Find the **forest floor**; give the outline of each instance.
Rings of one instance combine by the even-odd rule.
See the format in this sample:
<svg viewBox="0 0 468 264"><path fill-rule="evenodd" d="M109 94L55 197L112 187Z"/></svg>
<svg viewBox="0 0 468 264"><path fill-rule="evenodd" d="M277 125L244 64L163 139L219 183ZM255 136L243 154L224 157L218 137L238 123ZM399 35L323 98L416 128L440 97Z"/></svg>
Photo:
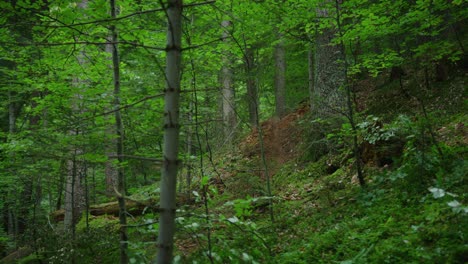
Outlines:
<svg viewBox="0 0 468 264"><path fill-rule="evenodd" d="M344 124L326 124L331 130L318 132L310 121L307 107L303 106L281 119L273 118L266 121L240 141L238 153L228 152L216 161L223 181L223 186L208 192L210 211L216 224L208 231L211 240L216 242L210 247L203 243L194 243L193 237L186 235L183 243L178 243L181 263L206 258L207 250L211 251L215 263L231 262L237 263L468 263L468 246L465 236L468 232L467 181L468 166L466 159L468 137L464 82L464 78L453 81L450 85L441 84L425 103L429 116L408 114L413 110L421 108L420 101L391 86L377 89L369 85L361 90L359 102L366 108L373 109L374 113L361 120L359 136L366 186L359 187L351 153L351 134ZM265 169L261 156L262 143L272 184L274 223L270 219L267 199ZM320 140L325 136L329 150L318 154L322 146ZM385 109L391 109L388 114L381 114ZM263 135L263 143L259 140L259 133ZM199 203L200 210L204 207Z"/></svg>
<svg viewBox="0 0 468 264"><path fill-rule="evenodd" d="M308 106L301 106L281 119L273 118L261 123L261 129L255 129L240 140L237 150L216 153L214 160L205 159L204 176L195 175L190 196L180 195L175 244L175 263L340 263L467 263L468 205L468 164L466 160L468 137L464 82L466 77L439 88L426 103L430 116L410 115L407 109L414 110L419 102L401 95L392 87L362 89L360 103L373 110L373 115L366 113L359 117L359 136L366 186L362 187L357 182L352 153L351 134L344 121L324 123L311 121ZM54 260L54 249L61 254L78 254L85 263L114 263L118 257L118 243L114 243L119 229L118 218L104 214L100 216L91 215L87 223L84 217L77 227L77 235L74 248L68 248L69 242L61 241L60 228L55 227L56 237L43 243L57 244L57 249L49 248L43 254ZM130 263L149 263L154 256L158 225L158 213L147 206L128 219ZM135 200L158 201L155 184L133 189L131 198ZM380 112L383 108L399 110L385 115ZM268 177L271 182L271 197L266 186ZM452 100L441 105L441 98L452 98ZM262 159L262 144L266 160L266 165ZM95 254L94 245L99 248L100 254ZM388 103L381 98L393 98ZM264 168L269 170L267 179Z"/></svg>

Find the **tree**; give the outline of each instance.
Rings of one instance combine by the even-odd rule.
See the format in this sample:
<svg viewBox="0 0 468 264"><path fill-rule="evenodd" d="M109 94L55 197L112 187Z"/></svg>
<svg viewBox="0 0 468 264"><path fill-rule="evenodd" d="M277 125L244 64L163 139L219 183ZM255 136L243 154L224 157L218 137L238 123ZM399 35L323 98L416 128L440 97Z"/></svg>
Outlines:
<svg viewBox="0 0 468 264"><path fill-rule="evenodd" d="M237 121L235 103L235 92L233 82L232 61L231 54L229 46L231 35L232 22L228 20L222 20L221 26L223 30L222 37L226 45L223 54L221 75L222 83L222 108L224 127L224 136L229 144L234 138L237 125Z"/></svg>
<svg viewBox="0 0 468 264"><path fill-rule="evenodd" d="M70 157L71 157L67 162L67 169L68 169L65 186L65 211L64 224L65 228L71 235L73 240L75 237L75 227L79 220L80 219L85 197L84 195L83 182L86 172L86 167L81 157L83 154L83 149L78 143L72 147ZM79 116L84 113L84 109L80 102L82 99L82 94L75 92L71 100L72 108L75 114ZM79 90L87 86L86 81L77 76L73 76L71 85ZM80 124L70 130L69 132L71 136L77 138L84 132L84 127ZM77 56L77 61L80 66L84 67L86 54L82 48ZM82 0L78 5L79 9L84 10L88 7L88 0ZM72 260L73 264L76 261L73 255Z"/></svg>
<svg viewBox="0 0 468 264"><path fill-rule="evenodd" d="M315 40L315 66L313 96L313 101L311 105L311 110L317 117L326 118L326 117L344 113L345 101L345 95L343 92L343 86L345 78L345 72L342 62L343 56L341 46L332 42L335 35L336 31L332 22L334 17L332 8L328 5L332 2L327 0L316 8L317 17L320 21L319 28L316 33Z"/></svg>
<svg viewBox="0 0 468 264"><path fill-rule="evenodd" d="M286 97L285 99L286 93L286 58L285 51L284 42L282 34L278 34L278 43L275 45L274 50L275 74L274 78L275 96L275 115L280 118L284 116L286 112Z"/></svg>
<svg viewBox="0 0 468 264"><path fill-rule="evenodd" d="M126 214L127 214L125 200L126 191L125 188L125 177L123 165L124 159L124 135L122 118L120 110L121 105L120 100L120 62L118 48L118 33L115 25L111 25L110 30L111 37L110 37L112 56L113 82L114 89L113 93L114 97L115 131L116 133L116 145L115 147L118 161L117 178L117 192L119 193L117 197L119 208L120 236L120 263L124 264L128 263L128 255L127 251L128 245L127 246L128 240L126 226L127 225ZM115 0L110 0L111 18L115 19L117 16L117 10Z"/></svg>
<svg viewBox="0 0 468 264"><path fill-rule="evenodd" d="M167 0L167 16L168 24L167 31L166 66L166 81L164 115L164 150L163 148L164 164L162 168L160 207L160 218L159 222L158 251L155 261L160 264L172 262L173 248L173 243L175 228L175 221L176 205L175 201L176 195L176 186L178 166L179 161L178 157L179 135L179 101L181 89L180 84L181 57L182 19L182 9L183 5L182 0Z"/></svg>
<svg viewBox="0 0 468 264"><path fill-rule="evenodd" d="M255 79L256 79L255 73L255 64L254 47L246 47L245 52L244 59L246 79L247 95L248 106L249 120L250 125L254 128L258 127L259 123L258 117L259 115L259 103L257 87Z"/></svg>

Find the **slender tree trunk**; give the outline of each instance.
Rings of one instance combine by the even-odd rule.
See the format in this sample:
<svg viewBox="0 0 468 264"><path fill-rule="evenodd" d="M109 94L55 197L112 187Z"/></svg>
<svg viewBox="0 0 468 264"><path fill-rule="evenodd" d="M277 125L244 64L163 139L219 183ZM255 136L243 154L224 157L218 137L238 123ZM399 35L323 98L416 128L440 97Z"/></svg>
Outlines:
<svg viewBox="0 0 468 264"><path fill-rule="evenodd" d="M16 109L13 94L11 91L8 91L8 95L9 103L8 102L9 112L8 116L9 118L9 134L12 135L16 132ZM8 234L16 239L17 231L15 222L16 222L15 206L14 203L8 203L7 206L8 217L7 232ZM10 160L13 164L14 159L14 155L12 152L10 159ZM8 197L11 197L9 193Z"/></svg>
<svg viewBox="0 0 468 264"><path fill-rule="evenodd" d="M16 236L15 223L15 216L13 211L11 207L13 206L10 204L8 204L7 217L7 231L8 235L14 237Z"/></svg>
<svg viewBox="0 0 468 264"><path fill-rule="evenodd" d="M16 131L16 109L13 92L9 91L8 90L9 105L8 103L9 111L9 132L10 134L14 134Z"/></svg>
<svg viewBox="0 0 468 264"><path fill-rule="evenodd" d="M162 264L171 263L173 256L176 205L175 201L176 195L176 186L178 166L179 124L180 77L181 71L181 48L182 26L182 0L168 0L167 19L168 17L166 68L166 88L165 92L164 123L164 149L163 147L164 165L162 168L160 203L160 215L159 226L158 249L156 263Z"/></svg>
<svg viewBox="0 0 468 264"><path fill-rule="evenodd" d="M312 110L314 107L314 97L315 93L314 88L315 90L314 76L315 72L314 55L314 51L313 44L311 43L309 44L308 55L308 83L310 99L309 104L310 102L310 109Z"/></svg>
<svg viewBox="0 0 468 264"><path fill-rule="evenodd" d="M60 176L59 181L57 185L57 199L56 203L55 210L60 210L62 206L62 199L64 188L65 183L66 185L66 176L64 175L68 175L68 173L66 167L66 161L64 160L62 160L60 166L60 168L59 172Z"/></svg>
<svg viewBox="0 0 468 264"><path fill-rule="evenodd" d="M275 113L277 117L281 118L285 115L286 111L286 82L285 78L286 72L286 62L285 53L284 40L282 34L278 35L279 40L274 49L275 73L274 79L275 95Z"/></svg>
<svg viewBox="0 0 468 264"><path fill-rule="evenodd" d="M122 167L124 154L123 143L124 137L123 124L120 109L120 63L117 43L118 41L118 35L116 27L113 24L110 28L111 34L112 50L112 60L114 92L113 91L114 99L115 131L116 133L116 150L118 162L117 175L117 184L119 211L120 233L120 263L124 264L128 263L128 256L127 251L128 245L128 241L126 226L127 225L125 199L126 192L125 187L125 179L124 168ZM115 0L110 0L111 18L117 18L117 13Z"/></svg>
<svg viewBox="0 0 468 264"><path fill-rule="evenodd" d="M190 200L191 193L190 189L192 178L192 155L194 154L193 143L194 145L193 138L193 126L189 125L187 133L187 147L186 149L188 157L189 157L186 166L187 164L187 172L185 182L186 180L186 191L187 199ZM191 125L193 121L193 113L194 103L192 99L189 103L188 121ZM195 88L195 78L193 78L192 81L192 88L196 89Z"/></svg>
<svg viewBox="0 0 468 264"><path fill-rule="evenodd" d="M361 186L363 187L366 185L362 168L361 161L361 154L360 149L358 144L357 129L356 124L354 118L354 113L352 99L352 93L348 77L348 66L346 54L345 50L345 46L342 39L339 46L341 49L342 60L344 65L344 87L346 92L346 96L347 116L351 126L353 133L353 153L355 157L355 163L357 174L358 179ZM339 36L342 37L343 35L342 31L339 1L335 0L335 6L337 26Z"/></svg>
<svg viewBox="0 0 468 264"><path fill-rule="evenodd" d="M224 136L228 143L231 143L235 137L235 133L237 124L237 119L235 111L235 91L233 85L232 60L232 55L229 49L225 47L222 63L222 109L224 125ZM224 31L222 37L227 47L230 41L230 31L232 27L232 22L228 20L224 20L221 25Z"/></svg>
<svg viewBox="0 0 468 264"><path fill-rule="evenodd" d="M77 159L77 156L82 152L76 148L73 154L73 158L67 162L68 170L66 179L65 190L65 206L64 225L66 230L70 232L73 239L75 235L75 226L79 219L81 212L81 205L82 191L80 172L82 166L83 166L82 162ZM78 132L75 132L75 135L78 135Z"/></svg>
<svg viewBox="0 0 468 264"><path fill-rule="evenodd" d="M75 227L81 215L83 204L82 176L86 173L84 166L84 162L78 158L84 153L82 147L78 145L74 145L72 152L72 158L67 161L68 172L67 173L65 187L65 205L64 207L65 211L64 222L65 230L71 234L71 238L75 239ZM82 95L76 92L71 100L72 110L78 114L82 114L84 110L80 108L80 100L82 100ZM85 62L84 58L86 57L83 49L78 55L78 61L80 65L84 66ZM77 138L82 131L79 127L74 130L70 131L70 135ZM83 81L78 77L74 77L71 84L78 87ZM77 6L82 9L86 9L88 5L88 0L82 0ZM72 263L76 262L75 256L73 253L70 257Z"/></svg>
<svg viewBox="0 0 468 264"><path fill-rule="evenodd" d="M257 111L258 113L259 104L257 88L255 78L255 73L254 71L255 67L255 63L254 52L253 48L245 48L245 63L246 77L247 93L247 97L249 113L249 122L252 128L256 128L258 125L258 118Z"/></svg>

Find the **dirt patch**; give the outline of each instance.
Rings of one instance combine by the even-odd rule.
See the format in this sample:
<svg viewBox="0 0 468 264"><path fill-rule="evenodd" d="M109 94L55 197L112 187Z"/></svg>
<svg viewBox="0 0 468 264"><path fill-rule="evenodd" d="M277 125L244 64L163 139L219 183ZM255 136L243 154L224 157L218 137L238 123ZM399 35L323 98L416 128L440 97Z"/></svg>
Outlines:
<svg viewBox="0 0 468 264"><path fill-rule="evenodd" d="M270 174L273 175L277 168L283 164L298 157L300 153L297 148L302 139L302 134L297 122L302 117L309 111L309 106L304 106L280 119L275 117L261 123L261 133L263 136L263 141L266 159L270 167ZM243 156L247 158L257 158L261 159L261 147L259 139L259 129L254 129L240 144L240 149Z"/></svg>

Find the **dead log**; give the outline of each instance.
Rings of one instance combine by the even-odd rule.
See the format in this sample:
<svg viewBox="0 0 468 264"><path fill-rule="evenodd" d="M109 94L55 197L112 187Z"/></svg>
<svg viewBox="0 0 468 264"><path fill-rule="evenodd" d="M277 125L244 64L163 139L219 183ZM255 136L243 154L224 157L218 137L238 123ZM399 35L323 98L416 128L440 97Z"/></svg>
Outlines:
<svg viewBox="0 0 468 264"><path fill-rule="evenodd" d="M136 216L141 215L145 209L151 209L152 212L158 212L159 208L158 204L154 199L150 199L142 201L136 200L129 197L125 197L126 203L126 207L127 213ZM119 213L118 201L103 203L101 204L91 205L88 211L90 215L95 216L110 215L118 217ZM194 204L195 202L194 197L189 195L183 194L178 194L176 202L177 207L184 205ZM56 222L60 222L64 220L65 213L64 209L60 209L50 213L50 220ZM117 191L116 196L120 195Z"/></svg>
<svg viewBox="0 0 468 264"><path fill-rule="evenodd" d="M111 202L101 204L91 205L88 211L90 215L97 216L107 215L118 216L119 214L119 206L117 201ZM145 209L156 206L156 204L153 200L139 201L128 198L126 198L126 209L128 213L134 216L141 215ZM52 212L49 217L55 222L59 222L64 220L65 211L63 209Z"/></svg>
<svg viewBox="0 0 468 264"><path fill-rule="evenodd" d="M18 249L5 257L1 259L0 258L0 263L15 263L20 259L21 259L30 255L34 252L32 248L26 246Z"/></svg>

